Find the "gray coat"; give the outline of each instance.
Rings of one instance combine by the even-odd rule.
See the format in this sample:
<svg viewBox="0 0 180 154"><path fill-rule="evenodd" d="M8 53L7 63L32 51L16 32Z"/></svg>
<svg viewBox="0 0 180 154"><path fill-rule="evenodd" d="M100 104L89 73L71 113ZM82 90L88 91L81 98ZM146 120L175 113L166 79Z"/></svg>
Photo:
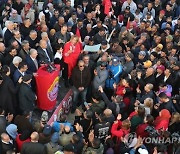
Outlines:
<svg viewBox="0 0 180 154"><path fill-rule="evenodd" d="M100 70L100 66L98 67L96 68L98 69L96 69L98 73L98 75L94 77L93 82L93 87L96 91L100 85L101 86L104 88L106 79L108 78L108 70L104 69L106 70Z"/></svg>

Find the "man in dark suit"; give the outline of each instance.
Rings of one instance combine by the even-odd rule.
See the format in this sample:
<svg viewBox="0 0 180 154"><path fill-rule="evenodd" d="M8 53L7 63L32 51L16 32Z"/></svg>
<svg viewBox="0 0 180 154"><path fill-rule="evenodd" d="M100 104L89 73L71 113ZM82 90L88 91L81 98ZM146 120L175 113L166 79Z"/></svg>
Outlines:
<svg viewBox="0 0 180 154"><path fill-rule="evenodd" d="M1 136L0 151L1 154L7 154L7 152L13 150L14 148L14 146L10 139L9 135L5 133L2 133Z"/></svg>
<svg viewBox="0 0 180 154"><path fill-rule="evenodd" d="M31 135L31 142L24 143L22 147L21 154L45 154L47 153L44 145L43 145L39 143L38 142L39 138L39 134L37 132L33 132Z"/></svg>
<svg viewBox="0 0 180 154"><path fill-rule="evenodd" d="M38 63L37 59L36 59L38 54L37 51L38 50L32 49L30 51L30 56L29 54L26 58L26 62L28 67L27 73L30 74L36 73L38 69Z"/></svg>
<svg viewBox="0 0 180 154"><path fill-rule="evenodd" d="M6 21L5 26L6 24L7 29L4 34L4 38L5 46L8 47L9 43L9 42L13 36L12 30L13 32L14 28L14 23L11 21Z"/></svg>
<svg viewBox="0 0 180 154"><path fill-rule="evenodd" d="M25 61L26 57L29 53L30 45L29 47L29 42L26 40L25 39L22 43L22 48L19 53L18 56L22 58L23 60L24 61Z"/></svg>
<svg viewBox="0 0 180 154"><path fill-rule="evenodd" d="M49 51L48 52L47 46L47 42L44 40L40 40L40 45L37 50L38 51L38 55L39 61L41 64L45 63L49 63L53 62L53 53Z"/></svg>
<svg viewBox="0 0 180 154"><path fill-rule="evenodd" d="M83 0L82 5L82 9L84 13L92 12L92 7L89 3L88 0Z"/></svg>
<svg viewBox="0 0 180 154"><path fill-rule="evenodd" d="M22 79L23 79L23 83L20 86L18 95L19 101L19 106L22 113L24 113L26 111L32 112L33 111L35 106L35 102L37 98L37 97L34 92L33 92L30 84L31 84L32 79L32 75L28 74L27 74L25 75L24 75Z"/></svg>
<svg viewBox="0 0 180 154"><path fill-rule="evenodd" d="M24 62L20 62L18 67L19 68L15 70L17 71L15 71L13 76L13 80L15 84L17 83L20 77L22 77L26 74L27 68L27 64Z"/></svg>

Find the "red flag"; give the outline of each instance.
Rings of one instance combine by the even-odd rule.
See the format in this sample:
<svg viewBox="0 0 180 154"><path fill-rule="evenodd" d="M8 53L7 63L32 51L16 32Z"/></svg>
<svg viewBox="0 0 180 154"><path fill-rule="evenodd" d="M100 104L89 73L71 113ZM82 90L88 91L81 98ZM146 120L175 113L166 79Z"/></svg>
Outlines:
<svg viewBox="0 0 180 154"><path fill-rule="evenodd" d="M81 37L80 31L78 27L76 30L76 36Z"/></svg>
<svg viewBox="0 0 180 154"><path fill-rule="evenodd" d="M110 9L112 6L111 1L109 0L103 0L104 10L104 14L108 15L110 11Z"/></svg>
<svg viewBox="0 0 180 154"><path fill-rule="evenodd" d="M130 17L129 17L127 22L126 29L129 29L130 25Z"/></svg>

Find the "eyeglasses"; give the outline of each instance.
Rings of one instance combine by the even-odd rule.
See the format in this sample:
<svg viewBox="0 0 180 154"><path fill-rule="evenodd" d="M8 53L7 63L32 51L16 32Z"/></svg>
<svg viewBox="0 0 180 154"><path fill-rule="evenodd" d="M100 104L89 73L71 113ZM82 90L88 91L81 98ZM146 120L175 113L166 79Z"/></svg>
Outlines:
<svg viewBox="0 0 180 154"><path fill-rule="evenodd" d="M84 67L84 65L79 65L79 67Z"/></svg>

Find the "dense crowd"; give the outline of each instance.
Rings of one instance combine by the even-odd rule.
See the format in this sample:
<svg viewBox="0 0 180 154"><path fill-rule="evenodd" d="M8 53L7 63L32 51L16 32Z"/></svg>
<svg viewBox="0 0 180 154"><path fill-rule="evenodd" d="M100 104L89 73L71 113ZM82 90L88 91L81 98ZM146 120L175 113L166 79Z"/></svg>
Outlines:
<svg viewBox="0 0 180 154"><path fill-rule="evenodd" d="M29 0L0 0L0 7L0 123L0 154L10 154L14 153L29 154L123 154L180 154L180 149L180 35L180 0L174 0L62 0L44 0L41 10L39 1ZM64 80L65 88L73 89L73 97L70 114L60 113L51 125L47 124L49 118L47 112L43 112L40 120L32 123L32 114L37 105L36 84L35 78L39 67L53 65L61 65L60 77ZM76 119L69 121L68 115L74 115ZM96 45L101 45L98 50Z"/></svg>

